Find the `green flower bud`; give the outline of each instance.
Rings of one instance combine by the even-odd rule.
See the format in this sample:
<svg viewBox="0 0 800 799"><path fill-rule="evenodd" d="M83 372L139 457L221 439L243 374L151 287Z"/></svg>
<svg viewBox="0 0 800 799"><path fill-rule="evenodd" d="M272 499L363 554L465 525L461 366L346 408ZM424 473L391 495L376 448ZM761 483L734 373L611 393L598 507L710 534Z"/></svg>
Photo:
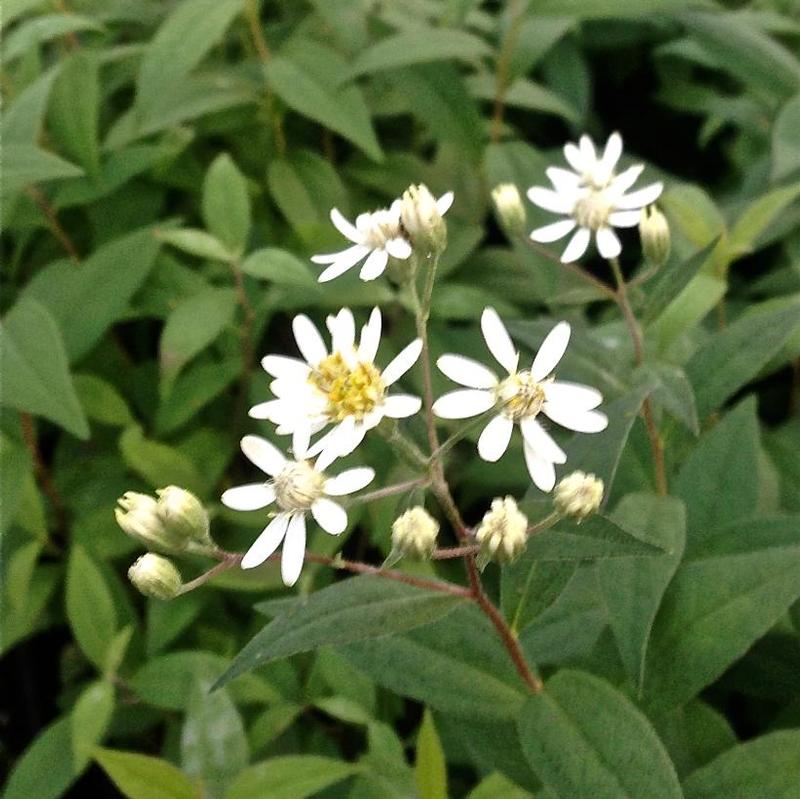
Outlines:
<svg viewBox="0 0 800 799"><path fill-rule="evenodd" d="M512 235L521 235L525 230L527 218L520 194L515 184L508 183L497 185L492 192L492 198L498 219L507 232Z"/></svg>
<svg viewBox="0 0 800 799"><path fill-rule="evenodd" d="M648 208L642 209L642 213L639 228L643 251L647 260L654 265L660 267L667 261L671 247L671 239L669 226L666 218L656 206L652 205Z"/></svg>
<svg viewBox="0 0 800 799"><path fill-rule="evenodd" d="M126 492L118 501L118 506L115 510L115 515L117 522L123 531L143 544L149 549L170 553L179 552L185 549L186 538L174 530L166 527L160 514L157 501L152 497L136 492Z"/></svg>
<svg viewBox="0 0 800 799"><path fill-rule="evenodd" d="M576 471L563 478L557 485L554 491L553 498L556 511L562 516L572 518L579 522L598 510L602 501L604 492L604 482L593 474L587 474L581 471Z"/></svg>
<svg viewBox="0 0 800 799"><path fill-rule="evenodd" d="M128 570L128 579L143 595L163 600L170 600L179 595L183 583L180 573L170 560L154 553L147 553L136 560Z"/></svg>
<svg viewBox="0 0 800 799"><path fill-rule="evenodd" d="M495 497L477 530L475 538L481 549L481 557L483 561L495 560L501 563L508 563L515 559L524 551L527 539L528 518L520 512L514 499L508 496L503 499Z"/></svg>
<svg viewBox="0 0 800 799"><path fill-rule="evenodd" d="M410 186L404 193L400 202L400 217L403 230L414 248L424 255L430 252L439 253L445 249L447 236L446 224L439 210L436 199L424 184Z"/></svg>
<svg viewBox="0 0 800 799"><path fill-rule="evenodd" d="M185 546L191 543L207 546L213 545L209 532L210 525L207 511L195 495L188 491L176 486L168 486L156 491L158 498L157 507L159 515L168 534L178 540L183 541Z"/></svg>
<svg viewBox="0 0 800 799"><path fill-rule="evenodd" d="M415 506L405 512L392 523L392 539L393 551L400 555L420 560L429 559L435 548L440 524L421 506Z"/></svg>

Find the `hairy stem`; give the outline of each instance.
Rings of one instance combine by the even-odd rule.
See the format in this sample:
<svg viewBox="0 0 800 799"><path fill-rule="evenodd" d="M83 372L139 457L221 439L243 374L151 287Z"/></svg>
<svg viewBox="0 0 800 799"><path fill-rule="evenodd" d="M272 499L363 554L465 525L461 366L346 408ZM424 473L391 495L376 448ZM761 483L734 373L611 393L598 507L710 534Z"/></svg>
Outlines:
<svg viewBox="0 0 800 799"><path fill-rule="evenodd" d="M412 490L416 488L425 488L429 483L428 477L421 477L355 496L347 504L361 504L376 501Z"/></svg>

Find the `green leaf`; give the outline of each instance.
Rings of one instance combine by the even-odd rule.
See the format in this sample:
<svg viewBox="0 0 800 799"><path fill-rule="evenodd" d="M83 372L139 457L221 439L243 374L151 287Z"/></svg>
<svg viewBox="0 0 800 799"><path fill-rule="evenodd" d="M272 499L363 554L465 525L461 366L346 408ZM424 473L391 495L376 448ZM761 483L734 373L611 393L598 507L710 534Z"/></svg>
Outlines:
<svg viewBox="0 0 800 799"><path fill-rule="evenodd" d="M305 799L357 773L361 769L358 765L327 757L312 755L287 755L269 759L246 769L240 773L225 796L226 799Z"/></svg>
<svg viewBox="0 0 800 799"><path fill-rule="evenodd" d="M535 620L537 616L553 603L564 589L574 573L577 566L577 561L542 561L535 557L533 550L529 546L518 560L501 568L501 602L503 613L513 631L519 633Z"/></svg>
<svg viewBox="0 0 800 799"><path fill-rule="evenodd" d="M639 370L645 376L643 380L652 379L658 383L651 396L652 401L666 410L685 425L696 437L700 432L700 425L697 412L694 391L684 370L678 367L665 363L645 363Z"/></svg>
<svg viewBox="0 0 800 799"><path fill-rule="evenodd" d="M114 687L106 680L99 680L89 685L80 695L71 713L71 739L75 761L82 768L92 759L93 751L105 735L114 709Z"/></svg>
<svg viewBox="0 0 800 799"><path fill-rule="evenodd" d="M49 419L79 438L89 438L89 427L75 391L68 369L67 358L60 332L54 319L43 305L30 298L22 298L7 315L0 329L2 340L0 351L0 376L3 387L2 404Z"/></svg>
<svg viewBox="0 0 800 799"><path fill-rule="evenodd" d="M0 431L0 472L4 476L0 484L0 506L3 511L0 515L0 535L4 534L14 520L17 510L22 504L27 480L31 479L32 469L32 459L27 447Z"/></svg>
<svg viewBox="0 0 800 799"><path fill-rule="evenodd" d="M373 576L360 576L345 580L316 592L264 627L240 652L229 669L217 682L217 688L244 672L266 662L332 644L342 644L406 631L433 621L450 612L457 605L464 602L464 598L445 593L426 590Z"/></svg>
<svg viewBox="0 0 800 799"><path fill-rule="evenodd" d="M218 238L202 230L193 228L186 228L173 230L160 230L157 234L158 239L191 255L201 258L229 263L235 261L236 257Z"/></svg>
<svg viewBox="0 0 800 799"><path fill-rule="evenodd" d="M111 384L93 374L76 374L74 378L74 386L80 402L88 418L110 426L128 426L135 421L125 400Z"/></svg>
<svg viewBox="0 0 800 799"><path fill-rule="evenodd" d="M101 670L105 670L108 647L117 630L117 621L113 598L101 572L82 546L76 544L72 548L67 568L66 589L66 611L74 636L86 656Z"/></svg>
<svg viewBox="0 0 800 799"><path fill-rule="evenodd" d="M563 670L547 681L544 691L526 701L518 720L521 742L529 762L553 796L565 799L682 799L682 792L673 766L661 742L646 718L626 697L601 679L582 672Z"/></svg>
<svg viewBox="0 0 800 799"><path fill-rule="evenodd" d="M558 95L539 84L521 77L509 86L504 95L504 100L506 105L539 112L556 115L573 122L577 121L579 116L577 111ZM472 76L467 82L468 87L473 96L484 101L493 101L496 95L496 82L493 76L488 74Z"/></svg>
<svg viewBox="0 0 800 799"><path fill-rule="evenodd" d="M203 219L210 232L224 244L226 248L236 253L243 251L248 238L251 222L251 205L245 178L232 159L226 152L216 158L209 168L203 185L202 206Z"/></svg>
<svg viewBox="0 0 800 799"><path fill-rule="evenodd" d="M60 70L60 65L57 64L42 74L18 94L5 110L0 125L4 145L7 146L12 143L26 145L39 140L47 109L47 105L53 82ZM3 7L4 22L7 3Z"/></svg>
<svg viewBox="0 0 800 799"><path fill-rule="evenodd" d="M491 49L487 43L475 35L454 29L425 27L416 29L412 32L402 32L385 38L368 48L358 56L348 72L350 78L383 70L435 61L447 61L455 59L469 62L490 55Z"/></svg>
<svg viewBox="0 0 800 799"><path fill-rule="evenodd" d="M272 247L257 250L248 255L241 266L243 272L257 278L270 281L278 285L296 286L308 289L318 287L315 278L307 264L288 251Z"/></svg>
<svg viewBox="0 0 800 799"><path fill-rule="evenodd" d="M800 791L800 730L783 730L764 735L733 747L705 766L692 773L684 783L684 792L686 799L716 799L721 796L727 799L755 799L759 797L774 799L798 799Z"/></svg>
<svg viewBox="0 0 800 799"><path fill-rule="evenodd" d="M340 650L356 667L380 684L399 694L410 697L460 718L498 720L513 718L519 709L526 690L505 651L498 643L497 633L483 614L471 604L457 609L443 619L408 632L342 646Z"/></svg>
<svg viewBox="0 0 800 799"><path fill-rule="evenodd" d="M447 772L445 758L441 743L437 733L432 714L426 708L417 738L415 769L415 781L420 799L447 799Z"/></svg>
<svg viewBox="0 0 800 799"><path fill-rule="evenodd" d="M800 170L800 144L797 140L797 131L800 127L800 93L787 102L778 113L772 131L772 182L778 182L790 176Z"/></svg>
<svg viewBox="0 0 800 799"><path fill-rule="evenodd" d="M102 31L103 27L94 20L86 16L70 13L61 14L41 14L20 23L10 35L4 37L4 62L7 66L12 61L41 44L55 38L87 30ZM4 24L7 19L4 7Z"/></svg>
<svg viewBox="0 0 800 799"><path fill-rule="evenodd" d="M800 327L800 315L794 306L761 313L743 316L727 327L711 336L694 354L686 366L686 373L694 388L699 417L703 419L756 376L759 372Z"/></svg>
<svg viewBox="0 0 800 799"><path fill-rule="evenodd" d="M146 619L146 649L148 657L154 656L180 636L182 632L194 622L202 610L205 603L205 599L202 593L191 592L175 598L168 603L154 599L148 600Z"/></svg>
<svg viewBox="0 0 800 799"><path fill-rule="evenodd" d="M78 177L84 174L80 168L52 153L29 144L17 144L12 142L4 145L3 162L4 173L2 191L4 196L8 196L32 184L54 180Z"/></svg>
<svg viewBox="0 0 800 799"><path fill-rule="evenodd" d="M208 288L183 300L169 315L162 332L159 348L159 357L161 374L167 385L171 383L186 364L212 343L233 321L237 304L236 292L232 289L224 288Z"/></svg>
<svg viewBox="0 0 800 799"><path fill-rule="evenodd" d="M165 760L147 755L110 749L96 749L94 758L126 799L199 799L202 795L200 789L181 771Z"/></svg>
<svg viewBox="0 0 800 799"><path fill-rule="evenodd" d="M729 248L734 257L740 257L757 249L759 240L776 218L792 203L800 196L800 182L774 190L752 202L739 217L731 230L729 242Z"/></svg>
<svg viewBox="0 0 800 799"><path fill-rule="evenodd" d="M651 630L664 593L678 566L684 549L686 518L683 505L678 499L641 493L626 495L616 508L613 517L622 526L639 530L666 550L665 554L656 558L602 560L598 565L599 584L608 610L608 617L625 670L635 686L639 687L643 684L646 652Z"/></svg>
<svg viewBox="0 0 800 799"><path fill-rule="evenodd" d="M151 229L145 228L117 238L99 247L77 268L62 261L54 263L39 272L26 288L25 296L32 296L46 306L58 322L63 334L70 362L77 362L98 343L108 327L123 316L131 298L144 282L154 265L160 246ZM82 309L83 313L76 313L77 308Z"/></svg>

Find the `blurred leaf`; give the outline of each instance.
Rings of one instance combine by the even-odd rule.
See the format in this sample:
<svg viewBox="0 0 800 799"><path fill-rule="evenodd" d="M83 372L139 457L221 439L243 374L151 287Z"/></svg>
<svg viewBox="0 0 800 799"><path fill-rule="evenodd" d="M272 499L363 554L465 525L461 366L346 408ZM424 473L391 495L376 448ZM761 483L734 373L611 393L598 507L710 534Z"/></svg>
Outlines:
<svg viewBox="0 0 800 799"><path fill-rule="evenodd" d="M199 494L204 494L204 483L193 462L174 447L145 438L141 427L133 426L126 429L119 438L119 449L127 466L142 477L153 488L160 488L169 485L177 485Z"/></svg>
<svg viewBox="0 0 800 799"><path fill-rule="evenodd" d="M421 799L447 799L447 771L444 753L437 733L432 714L426 708L417 738L415 768L415 782Z"/></svg>
<svg viewBox="0 0 800 799"><path fill-rule="evenodd" d="M337 783L359 771L358 765L327 757L312 755L288 755L269 759L243 770L236 779L224 799L305 799Z"/></svg>
<svg viewBox="0 0 800 799"><path fill-rule="evenodd" d="M6 65L17 58L25 54L31 49L52 39L73 33L90 30L100 31L104 28L90 17L71 13L62 14L48 14L40 15L22 22L5 38L3 49L4 62ZM7 19L4 7L3 20Z"/></svg>
<svg viewBox="0 0 800 799"><path fill-rule="evenodd" d="M246 180L233 160L226 152L216 158L207 172L203 186L202 205L203 219L210 232L224 244L226 248L235 253L242 252L246 246L251 223L251 205Z"/></svg>
<svg viewBox="0 0 800 799"><path fill-rule="evenodd" d="M39 140L53 83L60 70L60 65L56 65L42 74L15 97L5 110L0 125L4 145L15 144L28 145ZM4 3L3 16L5 20L8 3Z"/></svg>
<svg viewBox="0 0 800 799"><path fill-rule="evenodd" d="M527 700L518 722L522 746L532 766L553 796L565 799L585 799L639 797L681 799L682 793L674 768L661 742L645 716L622 694L601 679L583 672L562 670L549 680L541 693Z"/></svg>
<svg viewBox="0 0 800 799"><path fill-rule="evenodd" d="M110 749L96 749L94 758L126 799L201 799L201 789L181 771L165 760L147 755Z"/></svg>
<svg viewBox="0 0 800 799"><path fill-rule="evenodd" d="M498 772L494 772L486 777L467 795L467 799L494 799L501 796L505 799L533 799L533 794L519 787L510 780ZM543 799L547 799L546 795L542 795Z"/></svg>
<svg viewBox="0 0 800 799"><path fill-rule="evenodd" d="M780 213L800 196L800 182L795 184L777 189L762 196L751 203L739 217L733 226L730 235L729 247L735 258L756 250L758 240Z"/></svg>
<svg viewBox="0 0 800 799"><path fill-rule="evenodd" d="M0 472L4 476L0 484L0 506L3 511L0 515L0 534L4 534L14 519L18 508L22 500L26 482L32 473L32 460L29 451L22 443L14 440L4 433L0 433Z"/></svg>
<svg viewBox="0 0 800 799"><path fill-rule="evenodd" d="M114 709L114 687L106 680L99 680L89 685L81 694L76 702L71 714L71 737L74 759L81 769L92 759L93 751L105 735Z"/></svg>
<svg viewBox="0 0 800 799"><path fill-rule="evenodd" d="M663 208L672 227L676 228L697 248L704 248L713 240L720 237L725 228L725 221L719 209L709 195L701 188L692 184L677 184L669 187L659 199L659 203Z"/></svg>
<svg viewBox="0 0 800 799"><path fill-rule="evenodd" d="M406 631L435 620L448 613L465 599L442 592L435 592L372 576L360 576L345 580L316 592L264 627L240 652L229 669L217 682L218 687L257 665L279 658L331 644L341 644Z"/></svg>
<svg viewBox="0 0 800 799"><path fill-rule="evenodd" d="M23 298L12 309L3 320L0 371L3 387L2 404L51 420L79 438L89 438L89 428L74 388L68 369L66 352L56 323L45 307L33 299Z"/></svg>
<svg viewBox="0 0 800 799"><path fill-rule="evenodd" d="M480 315L484 308L490 305L501 315L506 314L512 316L516 314L516 310L513 305L490 293L483 287L453 283L446 283L436 287L431 308L431 317L448 320L473 320Z"/></svg>
<svg viewBox="0 0 800 799"><path fill-rule="evenodd" d="M76 374L74 378L74 386L79 400L88 418L109 426L128 426L134 422L128 405L114 386L95 375L89 374Z"/></svg>
<svg viewBox="0 0 800 799"><path fill-rule="evenodd" d="M800 169L800 144L797 139L797 132L800 128L800 94L798 94L784 104L777 116L772 131L772 181L777 182L790 176Z"/></svg>
<svg viewBox="0 0 800 799"><path fill-rule="evenodd" d="M518 633L523 630L543 611L554 602L570 580L577 566L576 561L543 561L536 557L533 550L529 545L519 559L501 568L501 603L504 616L508 619L511 629Z"/></svg>
<svg viewBox="0 0 800 799"><path fill-rule="evenodd" d="M148 600L146 619L146 645L147 655L151 658L179 637L182 632L193 623L202 610L205 603L202 593L192 592L174 598L168 603L154 599Z"/></svg>
<svg viewBox="0 0 800 799"><path fill-rule="evenodd" d="M231 251L216 237L200 229L188 228L170 230L160 230L157 234L158 239L179 249L184 252L197 257L229 263L235 261L235 254Z"/></svg>
<svg viewBox="0 0 800 799"><path fill-rule="evenodd" d="M687 429L696 436L700 434L700 427L693 388L684 370L679 367L664 363L645 363L640 369L641 373L656 380L658 384L651 396L654 403L661 406L685 425Z"/></svg>
<svg viewBox="0 0 800 799"><path fill-rule="evenodd" d="M294 255L288 251L273 247L268 247L257 250L248 255L241 266L243 272L257 278L270 281L278 285L298 286L305 288L317 288L316 282L309 266Z"/></svg>
<svg viewBox="0 0 800 799"><path fill-rule="evenodd" d="M29 144L17 144L12 142L4 145L3 162L4 169L2 190L4 198L32 184L54 180L77 177L83 174L80 168L52 153Z"/></svg>
<svg viewBox="0 0 800 799"><path fill-rule="evenodd" d="M289 702L284 701L270 706L265 710L250 724L249 731L250 748L253 754L257 754L262 751L274 740L284 732L305 712L302 706Z"/></svg>

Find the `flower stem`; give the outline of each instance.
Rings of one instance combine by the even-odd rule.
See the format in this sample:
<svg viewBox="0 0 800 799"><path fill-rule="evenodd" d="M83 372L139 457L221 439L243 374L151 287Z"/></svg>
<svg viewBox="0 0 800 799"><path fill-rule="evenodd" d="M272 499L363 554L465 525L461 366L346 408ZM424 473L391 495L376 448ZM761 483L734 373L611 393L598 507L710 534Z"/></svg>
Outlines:
<svg viewBox="0 0 800 799"><path fill-rule="evenodd" d="M348 502L348 506L356 503L360 504L379 500L419 488L425 488L429 483L428 477L420 477L415 479L410 480L355 496Z"/></svg>

